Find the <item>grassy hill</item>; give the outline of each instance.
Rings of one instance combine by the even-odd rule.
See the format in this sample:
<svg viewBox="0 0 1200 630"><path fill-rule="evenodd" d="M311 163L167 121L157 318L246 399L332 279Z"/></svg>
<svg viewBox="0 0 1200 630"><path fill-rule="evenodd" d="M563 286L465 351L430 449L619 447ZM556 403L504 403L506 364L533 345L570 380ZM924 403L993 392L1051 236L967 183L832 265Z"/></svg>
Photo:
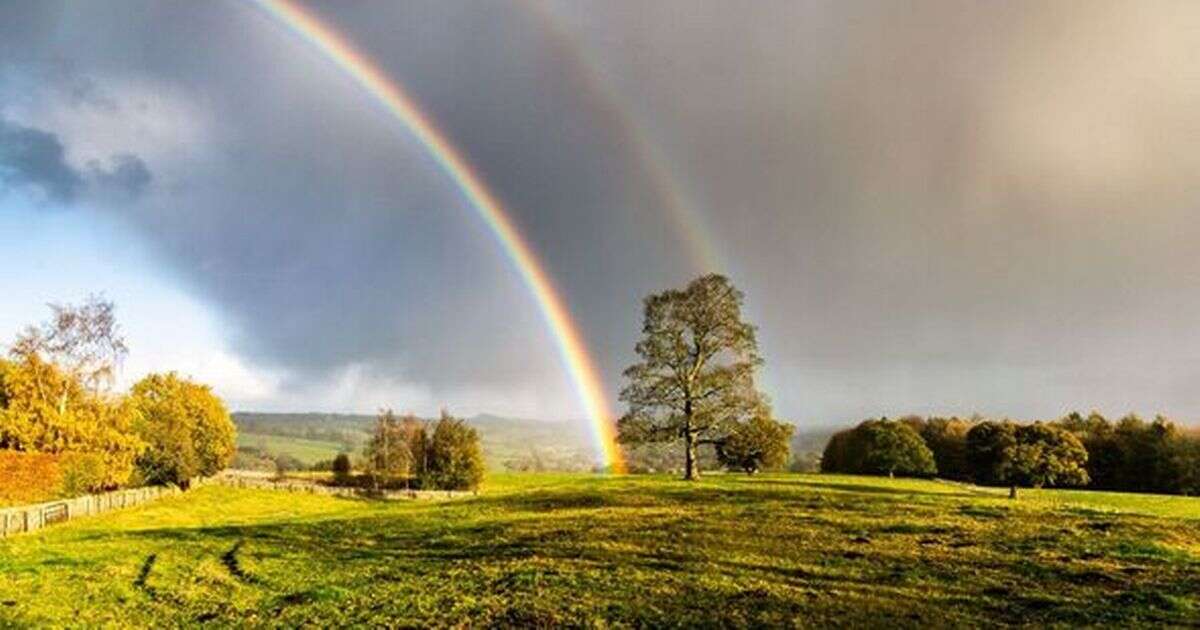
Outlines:
<svg viewBox="0 0 1200 630"><path fill-rule="evenodd" d="M311 440L297 437L239 432L237 438L238 447L251 447L274 454L289 454L308 466L322 460L331 460L344 449L344 445L336 442L317 440Z"/></svg>
<svg viewBox="0 0 1200 630"><path fill-rule="evenodd" d="M512 467L564 470L589 470L596 463L587 426L581 422L554 422L507 418L491 415L479 415L465 421L479 431L483 450L489 468L497 471ZM314 413L275 413L237 412L232 415L239 431L239 446L260 446L265 442L270 453L291 455L307 464L334 457L339 451L359 452L368 439L375 420L375 416Z"/></svg>
<svg viewBox="0 0 1200 630"><path fill-rule="evenodd" d="M712 476L695 485L661 477L526 474L494 476L478 498L439 503L374 502L209 486L153 505L74 522L0 542L0 626L42 624L174 626L206 622L234 625L558 625L752 625L991 626L1007 624L1189 624L1200 617L1200 500L1084 492L1032 491L1015 503L972 487L937 482L822 475Z"/></svg>

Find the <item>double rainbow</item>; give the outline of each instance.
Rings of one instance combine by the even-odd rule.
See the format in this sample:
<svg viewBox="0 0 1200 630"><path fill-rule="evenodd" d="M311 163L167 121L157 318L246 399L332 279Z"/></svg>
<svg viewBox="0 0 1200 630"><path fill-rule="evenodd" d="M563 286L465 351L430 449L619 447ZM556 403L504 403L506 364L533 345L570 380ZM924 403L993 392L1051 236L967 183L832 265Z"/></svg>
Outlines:
<svg viewBox="0 0 1200 630"><path fill-rule="evenodd" d="M553 337L563 363L572 381L589 420L598 452L607 466L614 472L625 472L625 462L615 440L614 418L607 403L601 379L564 302L535 253L522 236L506 210L442 132L427 118L403 89L332 28L291 0L255 0L260 7L291 31L316 48L370 95L420 142L452 180L493 233L532 294Z"/></svg>

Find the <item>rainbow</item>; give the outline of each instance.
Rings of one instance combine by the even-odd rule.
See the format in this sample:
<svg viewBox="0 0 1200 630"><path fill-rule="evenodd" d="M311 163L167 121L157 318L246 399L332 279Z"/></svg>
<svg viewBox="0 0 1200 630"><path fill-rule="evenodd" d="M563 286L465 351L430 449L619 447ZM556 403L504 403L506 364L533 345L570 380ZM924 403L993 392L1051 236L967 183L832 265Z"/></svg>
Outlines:
<svg viewBox="0 0 1200 630"><path fill-rule="evenodd" d="M525 0L516 2L536 23L559 59L568 64L589 92L595 113L605 119L618 136L619 141L637 161L653 187L657 197L685 246L693 270L700 273L725 272L729 267L720 254L706 220L686 191L666 156L657 143L651 141L652 135L629 111L628 105L622 102L613 83L595 61L581 38L573 36L570 25L542 1Z"/></svg>
<svg viewBox="0 0 1200 630"><path fill-rule="evenodd" d="M363 89L422 144L437 163L450 177L497 239L535 299L543 318L551 332L563 363L579 396L591 426L598 454L612 472L624 472L626 468L622 454L616 443L615 429L600 377L562 298L533 250L524 239L504 207L448 139L429 119L397 83L393 81L339 33L292 0L255 0L256 4L292 32L317 49Z"/></svg>

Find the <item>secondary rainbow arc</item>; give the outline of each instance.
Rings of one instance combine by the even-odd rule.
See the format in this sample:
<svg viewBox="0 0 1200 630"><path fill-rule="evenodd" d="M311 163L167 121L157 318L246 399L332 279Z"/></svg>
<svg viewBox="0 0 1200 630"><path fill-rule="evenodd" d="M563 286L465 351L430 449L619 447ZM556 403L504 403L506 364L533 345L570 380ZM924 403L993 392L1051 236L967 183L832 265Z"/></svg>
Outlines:
<svg viewBox="0 0 1200 630"><path fill-rule="evenodd" d="M449 140L420 109L398 83L392 80L344 37L316 16L291 0L254 0L257 5L291 31L316 48L370 95L423 145L437 164L445 171L497 239L531 293L549 330L589 421L598 453L613 472L625 472L625 462L616 441L613 419L597 369L563 300L536 254L524 238L498 198L493 194Z"/></svg>

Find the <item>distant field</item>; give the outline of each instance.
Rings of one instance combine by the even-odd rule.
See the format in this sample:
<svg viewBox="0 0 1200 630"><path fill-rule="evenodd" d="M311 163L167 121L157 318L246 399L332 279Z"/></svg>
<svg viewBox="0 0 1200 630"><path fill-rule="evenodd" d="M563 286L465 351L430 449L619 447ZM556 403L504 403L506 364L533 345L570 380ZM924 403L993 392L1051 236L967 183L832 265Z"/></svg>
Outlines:
<svg viewBox="0 0 1200 630"><path fill-rule="evenodd" d="M1200 500L1085 492L1037 491L1013 502L982 489L940 482L825 475L710 476L695 485L660 477L528 474L494 476L478 498L440 503L382 503L209 486L160 503L74 522L0 544L0 626L44 624L174 626L210 622L222 625L564 625L853 626L1188 625L1200 618Z"/></svg>
<svg viewBox="0 0 1200 630"><path fill-rule="evenodd" d="M319 461L333 459L342 450L342 446L335 442L330 442L291 437L239 432L237 438L238 446L254 447L263 449L273 454L289 454L307 465L311 465Z"/></svg>

